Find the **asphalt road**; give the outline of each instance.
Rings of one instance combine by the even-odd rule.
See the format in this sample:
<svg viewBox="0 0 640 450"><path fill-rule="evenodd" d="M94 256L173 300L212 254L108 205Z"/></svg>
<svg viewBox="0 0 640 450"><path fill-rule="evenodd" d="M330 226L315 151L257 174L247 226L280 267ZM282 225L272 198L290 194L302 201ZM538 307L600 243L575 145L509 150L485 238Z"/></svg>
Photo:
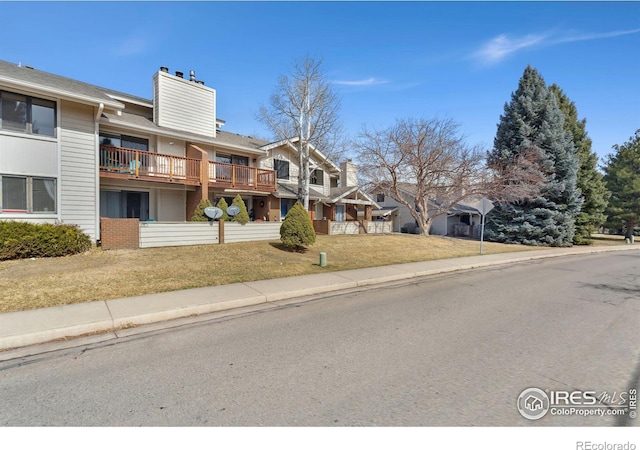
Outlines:
<svg viewBox="0 0 640 450"><path fill-rule="evenodd" d="M0 362L0 426L42 426L218 426L387 426L575 426L638 425L640 421L627 416L547 416L535 421L522 418L515 405L524 388L594 391L616 394L638 388L640 372L640 252L628 252L545 260L492 269L470 271L311 299L307 301L114 340Z"/></svg>

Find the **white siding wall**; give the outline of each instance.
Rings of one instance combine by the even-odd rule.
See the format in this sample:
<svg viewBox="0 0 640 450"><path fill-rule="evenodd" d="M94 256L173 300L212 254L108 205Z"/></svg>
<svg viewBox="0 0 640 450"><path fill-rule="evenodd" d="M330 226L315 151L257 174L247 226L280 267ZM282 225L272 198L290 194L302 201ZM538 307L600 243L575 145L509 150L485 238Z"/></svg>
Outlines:
<svg viewBox="0 0 640 450"><path fill-rule="evenodd" d="M62 221L66 223L76 224L95 241L97 234L97 225L96 221L98 204L96 178L97 178L96 144L94 118L94 111L92 107L74 104L63 101L60 108L61 174L60 184L61 190L61 196L59 200L59 209Z"/></svg>
<svg viewBox="0 0 640 450"><path fill-rule="evenodd" d="M443 236L448 234L448 219L446 214L441 214L443 215L438 216L433 219L429 233L433 235L443 235Z"/></svg>
<svg viewBox="0 0 640 450"><path fill-rule="evenodd" d="M219 235L218 222L206 223L177 223L147 222L140 224L140 247L143 248L173 246L196 245L217 244Z"/></svg>
<svg viewBox="0 0 640 450"><path fill-rule="evenodd" d="M398 211L395 215L393 221L393 232L400 232L400 230L405 224L410 223L415 224L415 220L406 206L387 195L386 194L384 202L377 202L381 206L390 206L397 207Z"/></svg>
<svg viewBox="0 0 640 450"><path fill-rule="evenodd" d="M367 224L367 232L370 234L386 234L392 232L392 222L380 221L369 221Z"/></svg>
<svg viewBox="0 0 640 450"><path fill-rule="evenodd" d="M219 244L219 226L218 222L206 223L195 223L191 222L181 223L143 222L140 226L140 248L172 246ZM245 225L235 223L225 222L225 243L265 240L280 240L279 230L282 223L249 223Z"/></svg>
<svg viewBox="0 0 640 450"><path fill-rule="evenodd" d="M242 225L230 222L225 222L224 229L224 237L225 243L264 240L280 239L280 232L281 222L267 222L257 223L253 222Z"/></svg>
<svg viewBox="0 0 640 450"><path fill-rule="evenodd" d="M155 97L154 112L154 118L158 125L184 131L191 132L207 136L215 137L216 107L216 91L210 88L188 80L188 70L185 74L186 80L167 73L159 72L154 75L154 93Z"/></svg>
<svg viewBox="0 0 640 450"><path fill-rule="evenodd" d="M331 235L344 234L359 234L359 222L354 221L344 222L336 222L332 221L330 224L331 227L330 232Z"/></svg>
<svg viewBox="0 0 640 450"><path fill-rule="evenodd" d="M57 142L56 138L45 138L25 135L24 137L20 136L8 135L3 135L0 135L0 173L54 177L57 178L58 174L58 165Z"/></svg>

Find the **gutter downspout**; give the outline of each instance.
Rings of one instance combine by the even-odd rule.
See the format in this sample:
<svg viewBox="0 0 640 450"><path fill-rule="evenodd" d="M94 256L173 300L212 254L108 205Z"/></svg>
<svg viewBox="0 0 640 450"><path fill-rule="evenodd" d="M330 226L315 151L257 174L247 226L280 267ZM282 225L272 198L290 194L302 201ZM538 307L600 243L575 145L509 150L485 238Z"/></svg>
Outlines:
<svg viewBox="0 0 640 450"><path fill-rule="evenodd" d="M99 121L105 106L101 101L98 107L94 122L94 136L96 152L95 154L97 158L95 169L95 202L96 207L95 212L95 219L96 229L95 233L96 243L101 239L100 220L100 189L99 168L100 164L99 133Z"/></svg>

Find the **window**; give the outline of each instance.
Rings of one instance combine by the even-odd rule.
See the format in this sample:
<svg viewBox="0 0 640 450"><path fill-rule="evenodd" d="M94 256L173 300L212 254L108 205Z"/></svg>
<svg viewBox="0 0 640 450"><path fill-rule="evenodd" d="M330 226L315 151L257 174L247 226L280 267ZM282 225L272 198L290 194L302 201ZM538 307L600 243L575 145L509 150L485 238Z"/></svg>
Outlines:
<svg viewBox="0 0 640 450"><path fill-rule="evenodd" d="M377 196L376 202L379 203L384 203L385 201L385 194L381 193L380 192Z"/></svg>
<svg viewBox="0 0 640 450"><path fill-rule="evenodd" d="M148 139L129 136L122 135L121 139L121 143L122 141L121 147L129 149L148 151L149 147L149 143Z"/></svg>
<svg viewBox="0 0 640 450"><path fill-rule="evenodd" d="M290 162L281 160L275 159L274 160L274 170L276 171L277 179L284 179L288 180L289 178L289 163Z"/></svg>
<svg viewBox="0 0 640 450"><path fill-rule="evenodd" d="M100 214L102 217L117 218L137 218L143 221L149 220L149 192L139 191L104 191L100 190Z"/></svg>
<svg viewBox="0 0 640 450"><path fill-rule="evenodd" d="M20 177L2 176L2 208L3 212L27 212L27 181L26 177Z"/></svg>
<svg viewBox="0 0 640 450"><path fill-rule="evenodd" d="M124 135L110 134L101 132L99 137L100 145L119 147L136 150L148 151L149 147L149 139Z"/></svg>
<svg viewBox="0 0 640 450"><path fill-rule="evenodd" d="M311 184L318 185L322 186L324 181L324 175L323 170L319 169L316 169L311 172L310 181Z"/></svg>
<svg viewBox="0 0 640 450"><path fill-rule="evenodd" d="M232 155L220 153L216 153L216 161L218 162L238 165L245 166L249 166L249 158L244 156Z"/></svg>
<svg viewBox="0 0 640 450"><path fill-rule="evenodd" d="M55 136L55 130L56 126L55 119L55 102L35 98L31 100L31 117L32 133L47 136Z"/></svg>
<svg viewBox="0 0 640 450"><path fill-rule="evenodd" d="M0 91L0 129L47 136L55 137L56 125L56 102L13 93Z"/></svg>
<svg viewBox="0 0 640 450"><path fill-rule="evenodd" d="M24 176L19 176L1 175L1 189L2 193L1 210L5 213L9 212L28 213L56 213L56 180L51 178L47 178Z"/></svg>

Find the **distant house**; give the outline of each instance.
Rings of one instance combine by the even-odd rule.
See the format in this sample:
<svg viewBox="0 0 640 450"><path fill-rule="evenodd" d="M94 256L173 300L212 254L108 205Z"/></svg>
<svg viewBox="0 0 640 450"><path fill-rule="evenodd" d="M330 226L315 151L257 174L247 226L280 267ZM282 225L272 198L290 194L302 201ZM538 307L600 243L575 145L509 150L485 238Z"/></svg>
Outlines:
<svg viewBox="0 0 640 450"><path fill-rule="evenodd" d="M255 221L281 221L296 200L298 170L294 148L287 141L273 142L223 131L224 121L219 118L216 103L217 91L196 78L194 71L187 76L182 72L171 73L163 66L150 79L152 99L143 98L0 60L0 220L20 220L34 222L58 222L76 224L96 242L101 239L101 218L162 222L183 222L189 220L200 200L209 199L214 205L222 197L229 203L239 193ZM347 185L342 169L315 151L310 210L311 218L338 221L355 220L354 209L362 208L368 215L379 206L355 186Z"/></svg>
<svg viewBox="0 0 640 450"><path fill-rule="evenodd" d="M480 212L472 206L462 203L458 203L445 214L441 214L433 217L429 234L438 235L479 237ZM409 208L388 193L379 192L371 195L382 208L374 213L374 216L383 218L393 222L393 232L416 233L420 232L418 224L411 214ZM405 198L411 203L415 203L415 186L405 182L399 189ZM438 207L437 199L429 202L433 206L432 213Z"/></svg>

